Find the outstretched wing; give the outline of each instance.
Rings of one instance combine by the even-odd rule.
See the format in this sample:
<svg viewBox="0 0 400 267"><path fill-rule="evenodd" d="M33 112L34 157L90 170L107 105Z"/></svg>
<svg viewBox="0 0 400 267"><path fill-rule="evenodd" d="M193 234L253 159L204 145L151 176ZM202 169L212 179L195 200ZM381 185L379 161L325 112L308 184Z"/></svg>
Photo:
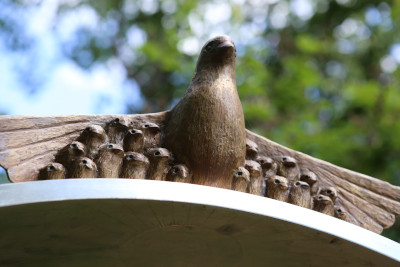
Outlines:
<svg viewBox="0 0 400 267"><path fill-rule="evenodd" d="M348 170L285 147L247 130L247 138L258 145L258 151L259 155L276 159L284 157L291 157L296 160L300 170L313 172L318 178L320 188L324 188L331 187L336 188L337 192L336 204L344 208L347 214L345 220L375 232L380 233L385 229L393 225L396 216L400 215L400 188L378 179Z"/></svg>
<svg viewBox="0 0 400 267"><path fill-rule="evenodd" d="M54 161L58 151L79 137L86 127L93 125L98 125L105 128L108 123L116 119L127 121L134 125L145 122L157 123L159 125L164 123L166 112L159 113L140 115L77 115L40 117L34 116L0 116L0 166L4 167L7 171L9 178L12 182L20 182L37 180L39 172L42 169L48 164Z"/></svg>
<svg viewBox="0 0 400 267"><path fill-rule="evenodd" d="M6 169L12 182L19 182L36 180L42 177L38 174L50 164L56 169L63 165L54 162L60 162L59 154L73 142L80 141L84 142L88 150L94 144L92 139L85 143L82 139L89 132L99 135L103 134L106 138L99 141L103 143L114 143L120 146L127 129L139 129L139 131L133 131L132 134L140 133L144 138L144 144L136 141L132 144L141 144L140 152L143 148L159 147L163 129L167 119L168 111L159 113L138 115L90 115L39 117L19 116L0 116L0 165ZM400 188L383 181L342 168L336 166L282 146L247 130L247 139L254 143L249 142L248 156L254 160L257 155L267 157L281 164L283 159L290 170L282 170L276 174L287 177L290 182L302 178L301 173L313 173L318 179L318 190L312 193L317 195L327 188L332 189L336 194L332 199L340 208L342 213L339 217L349 222L379 233L385 228L389 228L400 213ZM85 150L85 155L94 159L90 151ZM125 151L135 150L135 147L124 147Z"/></svg>

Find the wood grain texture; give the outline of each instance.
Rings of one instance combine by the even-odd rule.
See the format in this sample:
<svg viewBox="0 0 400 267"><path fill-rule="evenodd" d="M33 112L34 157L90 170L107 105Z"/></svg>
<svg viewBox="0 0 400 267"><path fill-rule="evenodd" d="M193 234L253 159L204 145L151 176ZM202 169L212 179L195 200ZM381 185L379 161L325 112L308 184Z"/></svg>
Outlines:
<svg viewBox="0 0 400 267"><path fill-rule="evenodd" d="M150 121L159 125L163 125L167 111L159 113L140 115L77 115L49 116L45 117L37 116L18 116L12 115L0 116L0 165L7 170L9 178L12 182L20 182L38 180L39 171L49 164L54 161L57 153L66 146L79 138L85 128L91 125L98 125L104 128L109 122L121 117L135 125L140 125L148 121Z"/></svg>
<svg viewBox="0 0 400 267"><path fill-rule="evenodd" d="M288 171L286 179L308 181L313 186L316 180L320 192L329 188L336 191L337 198L334 204L340 206L345 212L345 216L340 214L335 216L375 232L379 233L393 224L396 216L400 215L400 189L386 182L336 166L282 146L247 130L247 139L257 145L257 154L252 155L260 163L263 170L264 187L266 187L266 196L284 201L295 202L287 200L287 192L283 198L278 194L273 194L272 186L268 189L267 179L280 171L275 167L282 163L282 157L288 157L296 160L296 174L300 168L302 174L293 176ZM138 115L116 115L64 116L37 117L25 116L0 116L0 123L0 165L6 169L12 182L19 182L43 179L52 179L52 175L47 172L50 165L55 163L56 156L62 154L70 144L76 144L85 128L91 125L105 127L117 117L129 122L134 129L143 128L141 125L150 123L159 125L160 130L153 131L161 138L168 118L166 111L161 113ZM155 162L148 172L147 179L164 179L169 167L167 163L161 169L162 177L155 177L158 171ZM73 169L66 177L78 176L83 177L97 177L95 172L88 170L81 170ZM139 144L139 152L144 153L155 152L154 148L145 148ZM181 164L171 157L171 164ZM82 162L75 160L76 168ZM118 142L123 143L123 136L120 136ZM113 176L117 176L118 170L114 170ZM139 173L139 170L132 170L132 173ZM126 178L135 178L131 175L126 175ZM42 170L43 178L38 174ZM154 142L155 138L149 137ZM139 178L145 178L141 174ZM59 173L57 179L61 178ZM133 153L128 151L124 153ZM152 145L160 145L156 143ZM260 194L259 190L256 194Z"/></svg>
<svg viewBox="0 0 400 267"><path fill-rule="evenodd" d="M274 158L289 156L295 159L300 168L313 173L317 177L320 188L328 187L332 187L336 188L338 196L336 201L346 210L346 221L363 227L375 232L379 233L384 229L388 228L394 223L395 217L400 214L400 188L378 179L349 170L342 168L291 149L285 147L247 130L247 138L258 144L259 155L263 155Z"/></svg>

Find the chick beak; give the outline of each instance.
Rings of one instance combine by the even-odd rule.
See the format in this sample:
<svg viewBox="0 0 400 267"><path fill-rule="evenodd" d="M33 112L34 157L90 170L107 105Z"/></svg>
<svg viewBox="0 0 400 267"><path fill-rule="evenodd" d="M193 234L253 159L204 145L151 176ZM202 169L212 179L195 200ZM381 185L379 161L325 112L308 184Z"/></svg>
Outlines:
<svg viewBox="0 0 400 267"><path fill-rule="evenodd" d="M286 190L288 189L288 184L285 182L281 182L279 185L281 189Z"/></svg>

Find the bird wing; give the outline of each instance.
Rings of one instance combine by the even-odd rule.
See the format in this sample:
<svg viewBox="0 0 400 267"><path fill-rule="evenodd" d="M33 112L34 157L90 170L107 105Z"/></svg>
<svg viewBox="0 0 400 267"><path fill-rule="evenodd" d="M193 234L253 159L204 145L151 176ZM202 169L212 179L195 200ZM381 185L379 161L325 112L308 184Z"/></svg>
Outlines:
<svg viewBox="0 0 400 267"><path fill-rule="evenodd" d="M131 122L133 126L145 123L154 123L163 128L167 119L168 111L162 113L130 115L79 115L36 117L30 116L0 116L0 165L7 170L9 178L12 182L20 182L37 180L40 170L55 160L56 153L64 147L77 139L85 128L91 125L98 125L105 128L107 124L117 118ZM335 187L338 194L336 204L341 206L346 212L345 220L378 233L394 224L395 216L400 215L400 188L383 181L330 164L330 163L320 160L282 146L247 130L247 138L258 145L259 156L266 156L274 159L280 157L287 156L295 158L300 169L314 172L318 178L320 188L327 187Z"/></svg>
<svg viewBox="0 0 400 267"><path fill-rule="evenodd" d="M151 122L160 125L164 123L166 112L139 115L80 115L48 116L44 117L38 116L18 116L12 115L0 116L0 165L7 170L9 179L13 182L20 182L37 180L39 171L49 163L53 162L58 151L78 138L84 129L90 125L99 125L104 128L107 123L117 118L133 122L134 125L141 122Z"/></svg>
<svg viewBox="0 0 400 267"><path fill-rule="evenodd" d="M300 169L314 172L318 178L320 188L323 187L332 187L336 188L338 194L336 203L346 210L347 215L345 220L375 232L380 233L385 229L393 225L396 216L400 215L400 188L378 179L352 171L342 168L291 149L285 147L247 130L247 138L258 145L259 155L275 158L289 156L296 159Z"/></svg>

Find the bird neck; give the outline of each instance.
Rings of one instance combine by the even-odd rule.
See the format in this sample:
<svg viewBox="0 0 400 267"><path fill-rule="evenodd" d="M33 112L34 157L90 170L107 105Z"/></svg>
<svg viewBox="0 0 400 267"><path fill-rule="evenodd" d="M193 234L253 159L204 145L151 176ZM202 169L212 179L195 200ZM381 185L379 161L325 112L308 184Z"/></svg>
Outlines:
<svg viewBox="0 0 400 267"><path fill-rule="evenodd" d="M225 64L221 65L212 65L197 67L191 83L195 83L210 82L223 78L221 79L229 79L233 81L235 81L235 68L234 64Z"/></svg>

